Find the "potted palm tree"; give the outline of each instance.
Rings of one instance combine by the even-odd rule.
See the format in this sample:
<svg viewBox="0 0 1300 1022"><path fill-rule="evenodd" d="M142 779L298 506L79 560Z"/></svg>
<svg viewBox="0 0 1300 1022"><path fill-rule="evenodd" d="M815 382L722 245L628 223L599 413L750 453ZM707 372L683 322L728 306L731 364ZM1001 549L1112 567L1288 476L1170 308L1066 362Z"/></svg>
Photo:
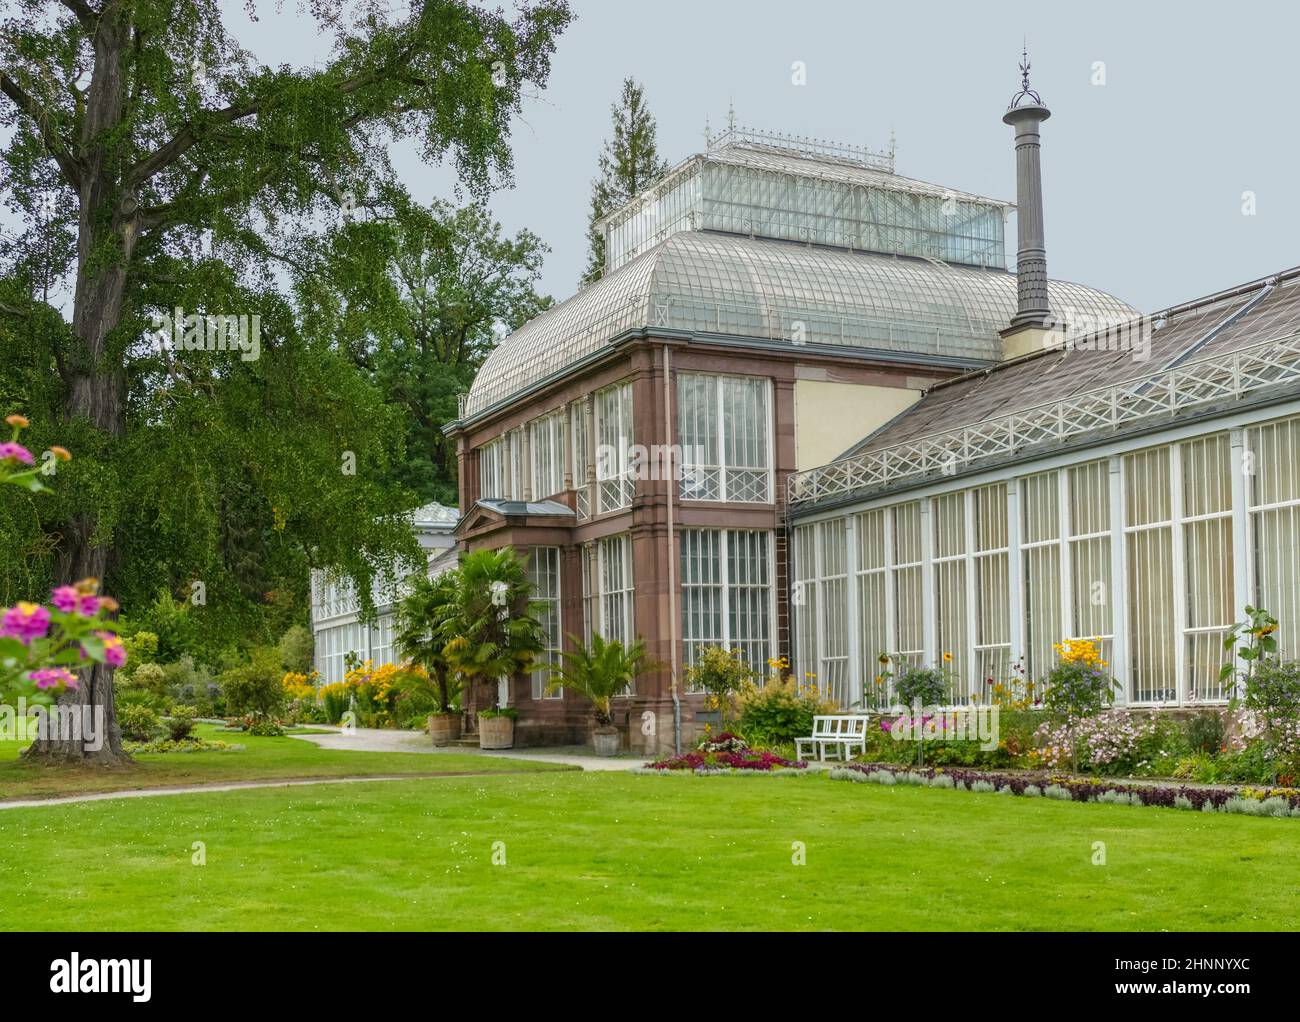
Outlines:
<svg viewBox="0 0 1300 1022"><path fill-rule="evenodd" d="M537 654L545 647L541 625L532 613L529 599L533 590L522 561L512 548L476 551L463 557L459 569L453 611L449 613L447 627L448 640L443 651L449 665L464 681L478 718L480 748L509 748L513 745L514 713L509 707L499 706L494 690L499 681L530 669Z"/></svg>
<svg viewBox="0 0 1300 1022"><path fill-rule="evenodd" d="M596 754L602 756L615 756L620 749L621 737L611 718L611 700L628 689L638 676L654 669L656 665L647 659L644 643L640 638L628 646L617 640L607 640L595 633L589 646L584 646L572 635L573 648L562 652L560 666L553 673L547 690L562 688L585 697L591 702L594 721L593 744Z"/></svg>
<svg viewBox="0 0 1300 1022"><path fill-rule="evenodd" d="M458 571L452 570L431 578L421 574L413 579L410 590L398 606L394 642L400 654L412 663L425 668L425 673L408 672L398 681L402 690L432 708L428 718L428 731L435 746L447 745L460 738L463 719L457 705L460 694L459 678L447 658L445 648L454 625L457 595L460 579Z"/></svg>

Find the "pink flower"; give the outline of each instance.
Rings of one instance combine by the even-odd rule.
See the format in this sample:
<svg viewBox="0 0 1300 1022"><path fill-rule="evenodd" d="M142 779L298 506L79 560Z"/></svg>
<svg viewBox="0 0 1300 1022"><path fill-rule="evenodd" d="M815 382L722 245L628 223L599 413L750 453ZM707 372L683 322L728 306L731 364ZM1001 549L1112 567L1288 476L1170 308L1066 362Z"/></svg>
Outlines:
<svg viewBox="0 0 1300 1022"><path fill-rule="evenodd" d="M38 688L43 690L58 687L77 688L77 679L71 672L62 668L47 668L29 672L28 677Z"/></svg>
<svg viewBox="0 0 1300 1022"><path fill-rule="evenodd" d="M11 461L27 465L34 465L33 455L25 448L16 442L2 442L0 446L0 462Z"/></svg>
<svg viewBox="0 0 1300 1022"><path fill-rule="evenodd" d="M98 631L94 634L103 641L105 649L105 662L115 668L120 667L126 662L127 654L120 639L111 632L103 631Z"/></svg>
<svg viewBox="0 0 1300 1022"><path fill-rule="evenodd" d="M66 585L55 588L51 594L51 601L58 610L65 613L77 613L87 617L94 617L100 609L100 598L94 595L80 593L76 587Z"/></svg>
<svg viewBox="0 0 1300 1022"><path fill-rule="evenodd" d="M15 606L6 609L0 621L0 638L16 637L25 645L30 644L31 640L45 638L50 626L50 615L48 609L41 605L23 601L19 601Z"/></svg>

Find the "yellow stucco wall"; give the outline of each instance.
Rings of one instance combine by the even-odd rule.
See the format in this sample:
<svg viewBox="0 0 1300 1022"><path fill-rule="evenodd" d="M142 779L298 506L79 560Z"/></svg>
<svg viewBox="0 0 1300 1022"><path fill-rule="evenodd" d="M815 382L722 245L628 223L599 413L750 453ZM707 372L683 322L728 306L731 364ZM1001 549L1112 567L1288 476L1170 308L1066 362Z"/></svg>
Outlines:
<svg viewBox="0 0 1300 1022"><path fill-rule="evenodd" d="M921 397L921 388L886 387L798 378L795 384L796 458L797 470L804 470L828 463Z"/></svg>

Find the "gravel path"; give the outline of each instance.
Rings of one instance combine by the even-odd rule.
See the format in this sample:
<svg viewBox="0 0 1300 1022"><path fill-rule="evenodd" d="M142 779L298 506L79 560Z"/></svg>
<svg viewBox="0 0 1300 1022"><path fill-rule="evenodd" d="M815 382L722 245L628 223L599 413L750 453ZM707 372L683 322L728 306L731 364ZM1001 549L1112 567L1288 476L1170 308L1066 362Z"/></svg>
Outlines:
<svg viewBox="0 0 1300 1022"><path fill-rule="evenodd" d="M536 774L531 770L517 771L494 770L490 771L458 771L441 773L327 777L317 778L250 781L136 789L0 802L0 810L59 805L120 799L183 795L197 793L226 792L247 789L309 786L328 784L428 780L469 776L486 777L521 773Z"/></svg>
<svg viewBox="0 0 1300 1022"><path fill-rule="evenodd" d="M408 731L360 728L346 733L337 728L330 728L328 734L290 735L294 739L308 741L323 748L357 751L438 754L451 753L463 755L544 762L575 766L585 771L625 771L643 765L644 757L597 757L578 750L521 750L485 751L460 746L434 747L426 735ZM408 780L435 780L441 777L474 776L498 776L512 771L493 770L489 771L459 771L422 775L418 774L332 777L303 779L261 780L138 789L8 801L0 801L0 810L46 806L127 798L166 796L260 788L308 786L326 784Z"/></svg>
<svg viewBox="0 0 1300 1022"><path fill-rule="evenodd" d="M359 728L347 733L332 727L329 734L307 734L290 736L325 748L359 751L404 752L435 754L452 753L456 754L557 763L579 767L586 771L626 771L643 765L647 758L637 756L599 757L578 749L515 749L499 751L486 751L460 746L434 747L427 735L411 731Z"/></svg>

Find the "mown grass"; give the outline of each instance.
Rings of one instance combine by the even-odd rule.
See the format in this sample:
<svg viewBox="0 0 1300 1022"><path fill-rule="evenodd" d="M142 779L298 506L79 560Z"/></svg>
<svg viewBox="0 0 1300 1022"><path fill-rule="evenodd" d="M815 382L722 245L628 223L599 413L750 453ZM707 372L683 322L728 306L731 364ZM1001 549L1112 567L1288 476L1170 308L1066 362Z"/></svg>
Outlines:
<svg viewBox="0 0 1300 1022"><path fill-rule="evenodd" d="M216 784L248 780L295 779L396 774L441 774L470 771L554 769L555 764L453 753L440 754L363 752L321 748L305 740L288 737L260 738L225 732L211 725L200 725L195 731L201 737L245 746L241 751L152 754L137 754L134 766L110 769L36 765L18 758L24 743L0 740L0 801L197 784Z"/></svg>
<svg viewBox="0 0 1300 1022"><path fill-rule="evenodd" d="M1300 891L1292 881L1300 842L1300 822L914 788L889 788L810 779L538 773L184 795L0 812L0 874L7 878L0 928L99 929L714 929L1217 930L1290 929L1300 917ZM194 842L203 842L207 865L193 865Z"/></svg>

